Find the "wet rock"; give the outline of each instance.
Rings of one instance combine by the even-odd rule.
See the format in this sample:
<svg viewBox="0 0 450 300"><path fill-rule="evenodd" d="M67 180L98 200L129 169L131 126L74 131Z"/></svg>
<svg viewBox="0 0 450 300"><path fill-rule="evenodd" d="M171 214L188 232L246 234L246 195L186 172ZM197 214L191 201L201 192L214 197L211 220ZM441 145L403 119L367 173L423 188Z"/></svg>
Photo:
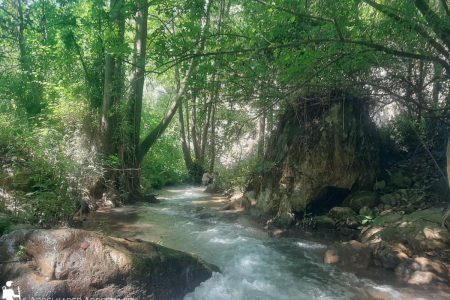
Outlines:
<svg viewBox="0 0 450 300"><path fill-rule="evenodd" d="M370 265L371 259L371 249L366 245L362 243L355 240L350 241L342 243L337 243L330 246L325 253L324 258L324 263L327 264L338 265L346 269L350 269L357 268L357 269L366 268Z"/></svg>
<svg viewBox="0 0 450 300"><path fill-rule="evenodd" d="M215 184L212 183L207 185L205 190L204 191L204 192L209 193L217 193L218 191L218 189Z"/></svg>
<svg viewBox="0 0 450 300"><path fill-rule="evenodd" d="M401 243L393 244L385 242L380 242L371 247L373 250L373 259L374 265L382 267L386 269L393 270L397 267L400 263L409 259L411 254L409 250L403 245Z"/></svg>
<svg viewBox="0 0 450 300"><path fill-rule="evenodd" d="M367 297L367 299L374 300L394 300L396 299L392 294L385 290L374 288L376 287L367 286L364 291L366 293Z"/></svg>
<svg viewBox="0 0 450 300"><path fill-rule="evenodd" d="M248 209L251 207L251 203L249 199L242 193L234 193L230 198L228 203L221 207L221 210L237 210Z"/></svg>
<svg viewBox="0 0 450 300"><path fill-rule="evenodd" d="M321 215L323 216L316 216L314 217L314 221L316 228L321 229L331 229L335 228L335 221L331 218L325 215Z"/></svg>
<svg viewBox="0 0 450 300"><path fill-rule="evenodd" d="M403 262L396 267L395 272L398 278L402 281L411 284L421 285L422 284L430 284L428 283L439 281L439 282L448 283L450 282L449 271L446 265L439 261L436 261L428 258L422 257L416 257L416 258L409 260Z"/></svg>
<svg viewBox="0 0 450 300"><path fill-rule="evenodd" d="M287 235L287 231L283 229L275 229L269 232L269 234L270 236L275 237L282 237Z"/></svg>
<svg viewBox="0 0 450 300"><path fill-rule="evenodd" d="M152 203L160 203L160 200L155 197L158 195L152 194L147 194L149 195L144 195L142 199L143 202Z"/></svg>
<svg viewBox="0 0 450 300"><path fill-rule="evenodd" d="M362 208L366 206L367 207L371 208L376 206L379 202L378 195L375 193L367 191L361 191L352 194L345 199L343 203L343 206L349 207L353 209L353 210L357 212Z"/></svg>
<svg viewBox="0 0 450 300"><path fill-rule="evenodd" d="M20 286L23 297L97 297L101 298L110 297L145 299L153 298L160 299L180 299L203 281L209 278L217 268L204 262L200 259L182 252L166 248L150 242L132 242L122 239L109 237L96 233L82 230L70 229L60 229L56 230L24 230L16 231L4 236L0 240L0 260L5 261L16 260L16 249L22 245L28 261L0 264L0 281L12 280Z"/></svg>
<svg viewBox="0 0 450 300"><path fill-rule="evenodd" d="M220 210L227 211L227 210L231 210L235 209L233 205L233 203L229 202L220 207Z"/></svg>

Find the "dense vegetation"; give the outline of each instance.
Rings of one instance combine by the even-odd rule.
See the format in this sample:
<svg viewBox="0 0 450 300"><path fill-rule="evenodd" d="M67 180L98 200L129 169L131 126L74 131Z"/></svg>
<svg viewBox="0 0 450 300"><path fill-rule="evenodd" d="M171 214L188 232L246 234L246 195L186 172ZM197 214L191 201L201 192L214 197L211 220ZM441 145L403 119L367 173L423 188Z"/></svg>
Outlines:
<svg viewBox="0 0 450 300"><path fill-rule="evenodd" d="M450 113L450 13L448 0L383 1L361 0L277 0L273 1L201 0L139 1L117 0L5 0L0 3L0 149L2 210L11 212L30 223L46 226L71 220L74 213L87 205L95 209L95 201L133 202L161 186L186 182L200 182L203 172L217 172L217 184L224 188L244 188L248 183L248 177L269 168L263 159L267 152L268 138L287 107L307 95L319 91L344 90L365 100L361 102L380 131L380 151L388 151L391 160L406 159L419 151L433 163L429 171L444 176L443 166ZM312 107L318 103L305 100L305 104Z"/></svg>

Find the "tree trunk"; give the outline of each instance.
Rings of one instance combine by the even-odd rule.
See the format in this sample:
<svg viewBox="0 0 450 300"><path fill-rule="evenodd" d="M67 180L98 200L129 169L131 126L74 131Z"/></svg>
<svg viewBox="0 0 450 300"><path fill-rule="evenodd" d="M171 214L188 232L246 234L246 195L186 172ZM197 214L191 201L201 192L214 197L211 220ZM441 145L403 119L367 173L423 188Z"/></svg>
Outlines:
<svg viewBox="0 0 450 300"><path fill-rule="evenodd" d="M112 136L113 132L111 129L111 114L112 100L113 84L114 64L114 60L111 54L107 53L105 57L104 85L101 120L100 133L101 131L101 144L102 151L104 155L110 155L115 153L114 148L113 140Z"/></svg>
<svg viewBox="0 0 450 300"><path fill-rule="evenodd" d="M194 95L192 101L193 102L192 107L192 129L191 129L193 148L194 148L195 160L198 162L200 159L201 153L198 135L197 132L197 101L196 94L194 91Z"/></svg>
<svg viewBox="0 0 450 300"><path fill-rule="evenodd" d="M100 137L102 154L108 158L114 155L118 155L118 142L119 138L117 134L119 127L117 113L117 107L122 99L124 79L122 64L122 55L118 54L114 54L110 51L106 50L105 55L102 104L101 111ZM110 6L111 16L110 20L111 33L117 30L117 34L113 35L109 43L116 45L124 44L124 39L125 19L123 13L123 0L110 0ZM107 168L106 172L101 180L95 184L97 190L101 189L102 193L97 192L97 197L102 194L106 188L116 191L116 180L119 175L115 169L111 168ZM84 66L86 78L88 77L87 68ZM84 65L81 53L80 51L79 55Z"/></svg>
<svg viewBox="0 0 450 300"><path fill-rule="evenodd" d="M203 126L203 129L201 143L201 163L203 164L205 161L206 148L208 140L208 135L210 124L212 105L213 97L211 97L211 102L207 105L206 109L207 111Z"/></svg>
<svg viewBox="0 0 450 300"><path fill-rule="evenodd" d="M215 164L216 147L215 142L215 137L216 139L215 132L215 122L216 106L217 108L216 103L213 103L212 109L211 124L211 128L210 147L210 161L209 170L211 173L214 172Z"/></svg>
<svg viewBox="0 0 450 300"><path fill-rule="evenodd" d="M189 172L192 169L193 163L190 151L189 150L187 143L185 129L183 111L183 106L181 102L178 112L179 116L180 130L181 142L183 155L186 167Z"/></svg>
<svg viewBox="0 0 450 300"><path fill-rule="evenodd" d="M265 149L265 139L266 121L266 117L264 112L260 117L259 120L258 139L258 157L262 158L264 157Z"/></svg>
<svg viewBox="0 0 450 300"><path fill-rule="evenodd" d="M132 77L130 87L128 120L130 128L129 136L125 137L126 142L124 143L122 151L123 171L123 182L125 191L128 193L128 201L133 202L141 197L140 182L140 167L143 155L140 152L139 144L140 140L140 127L142 111L143 91L145 80L146 46L147 34L148 5L147 0L139 0L137 3L138 9L135 16L136 29L135 34L134 51Z"/></svg>

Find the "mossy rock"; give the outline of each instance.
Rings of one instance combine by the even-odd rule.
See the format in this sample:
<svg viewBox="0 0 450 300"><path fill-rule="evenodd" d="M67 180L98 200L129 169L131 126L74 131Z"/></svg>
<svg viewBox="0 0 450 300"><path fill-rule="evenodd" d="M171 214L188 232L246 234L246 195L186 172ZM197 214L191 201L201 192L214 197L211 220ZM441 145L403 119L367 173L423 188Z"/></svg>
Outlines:
<svg viewBox="0 0 450 300"><path fill-rule="evenodd" d="M418 210L408 215L404 215L404 220L411 221L423 221L432 223L438 225L440 225L444 214L441 208L430 208L428 209L422 210Z"/></svg>
<svg viewBox="0 0 450 300"><path fill-rule="evenodd" d="M257 171L250 181L248 189L256 192L257 203L256 208L269 218L275 217L283 204L282 199L287 198L295 216L300 216L306 212L313 211L317 213L325 212L331 207L340 205L348 193L342 193L342 196L330 195L322 191L333 189L341 191L349 191L354 188L363 189L372 189L375 181L378 164L377 137L376 132L365 107L366 101L353 96L343 91L336 90L317 94L305 95L301 101L290 103L282 115L276 130L268 140L268 150L264 159L269 165L262 173ZM309 99L320 104L314 107L305 107L303 99ZM299 114L307 116L304 122L299 122L298 118ZM328 199L339 200L328 205ZM372 205L366 203L355 210L359 211L362 206Z"/></svg>
<svg viewBox="0 0 450 300"><path fill-rule="evenodd" d="M379 201L378 195L376 193L368 191L360 191L350 195L344 200L343 205L344 206L352 208L354 211L359 212L361 208L366 207L372 208L378 205Z"/></svg>
<svg viewBox="0 0 450 300"><path fill-rule="evenodd" d="M316 228L321 229L331 229L335 228L335 222L331 217L324 215L320 215L322 216L316 216L314 217L314 221Z"/></svg>
<svg viewBox="0 0 450 300"><path fill-rule="evenodd" d="M389 224L390 224L401 221L403 217L402 215L395 213L391 213L393 214L386 214L382 216L379 216L373 220L373 224L376 225L383 226Z"/></svg>
<svg viewBox="0 0 450 300"><path fill-rule="evenodd" d="M412 183L412 180L408 177L400 172L399 172L392 174L392 175L390 179L392 185L399 188L407 188L411 187Z"/></svg>
<svg viewBox="0 0 450 300"><path fill-rule="evenodd" d="M336 220L343 220L350 217L356 217L356 213L349 207L334 207L329 211L328 215L332 218Z"/></svg>
<svg viewBox="0 0 450 300"><path fill-rule="evenodd" d="M372 224L374 226L382 226L372 238L379 237L383 240L389 242L402 243L417 253L425 251L442 250L450 248L450 232L440 226L443 214L442 210L438 208L431 208L426 210L416 211L410 214L404 215L393 213L377 217Z"/></svg>

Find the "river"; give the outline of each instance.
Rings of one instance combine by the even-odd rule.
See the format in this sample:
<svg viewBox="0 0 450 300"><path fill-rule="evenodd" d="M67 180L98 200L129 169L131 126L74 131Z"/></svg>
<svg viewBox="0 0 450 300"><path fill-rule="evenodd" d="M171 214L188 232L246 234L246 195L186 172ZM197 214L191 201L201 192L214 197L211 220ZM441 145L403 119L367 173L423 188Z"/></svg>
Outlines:
<svg viewBox="0 0 450 300"><path fill-rule="evenodd" d="M210 300L231 299L235 300L248 299L377 299L450 299L450 295L431 290L415 289L395 283L394 277L386 274L373 278L340 271L334 267L322 264L322 258L327 244L300 237L290 238L270 237L267 232L245 215L218 211L224 200L204 193L200 187L179 187L166 189L158 196L163 200L157 204L141 204L100 211L93 215L86 223L85 227L124 237L128 236L156 242L168 247L196 254L208 262L217 265L222 272L213 274L212 278L202 284L191 293L185 296L186 300L201 299Z"/></svg>

